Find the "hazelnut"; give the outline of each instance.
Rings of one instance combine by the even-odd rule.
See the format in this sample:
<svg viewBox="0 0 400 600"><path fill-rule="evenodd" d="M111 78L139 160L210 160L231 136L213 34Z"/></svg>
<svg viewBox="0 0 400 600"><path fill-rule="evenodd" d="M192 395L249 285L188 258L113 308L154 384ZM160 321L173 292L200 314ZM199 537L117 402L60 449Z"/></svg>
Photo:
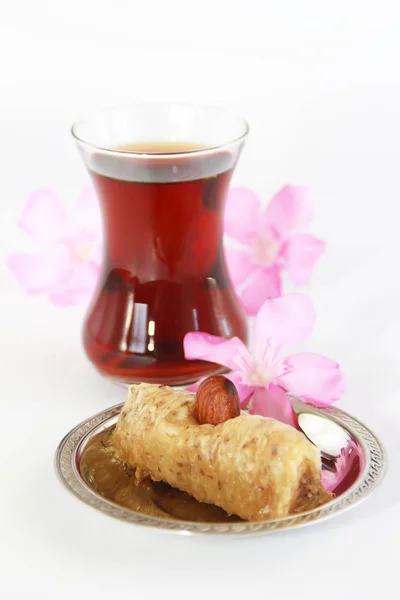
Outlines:
<svg viewBox="0 0 400 600"><path fill-rule="evenodd" d="M222 375L216 375L207 378L202 382L197 390L194 407L194 413L197 420L200 424L211 424L216 425L224 422L229 419L234 418L240 415L240 404L239 395L235 386L230 380Z"/></svg>

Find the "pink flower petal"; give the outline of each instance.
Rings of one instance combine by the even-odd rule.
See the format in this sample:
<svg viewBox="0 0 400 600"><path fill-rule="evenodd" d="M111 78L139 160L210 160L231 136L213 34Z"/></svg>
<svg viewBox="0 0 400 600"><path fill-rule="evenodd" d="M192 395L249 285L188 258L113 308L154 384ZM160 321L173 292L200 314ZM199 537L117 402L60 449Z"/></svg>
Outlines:
<svg viewBox="0 0 400 600"><path fill-rule="evenodd" d="M256 269L253 276L245 283L242 290L236 290L248 316L255 316L267 298L276 298L280 296L281 292L281 284L278 266L274 265L273 267L266 269Z"/></svg>
<svg viewBox="0 0 400 600"><path fill-rule="evenodd" d="M266 208L263 216L262 229L269 228L276 237L282 240L286 239L296 232L302 230L307 227L312 217L312 203L308 193L305 187L288 185L282 188L272 199Z"/></svg>
<svg viewBox="0 0 400 600"><path fill-rule="evenodd" d="M311 353L299 353L287 358L285 362L289 369L289 371L280 377L278 381L289 393L317 406L328 406L341 397L345 390L345 379L339 368L337 363L323 356Z"/></svg>
<svg viewBox="0 0 400 600"><path fill-rule="evenodd" d="M61 307L65 307L82 305L84 306L88 304L91 298L91 294L86 293L82 294L76 292L72 290L62 290L49 294L49 300L55 305Z"/></svg>
<svg viewBox="0 0 400 600"><path fill-rule="evenodd" d="M83 297L71 290L65 289L65 290L61 289L49 294L49 300L55 305L61 307L65 307L74 306L78 305L83 304L88 300L88 296L86 295Z"/></svg>
<svg viewBox="0 0 400 600"><path fill-rule="evenodd" d="M90 239L100 240L102 236L102 226L100 209L97 197L94 188L91 186L86 188L80 197L78 198L75 209L74 220L75 230L78 231L90 232L91 234Z"/></svg>
<svg viewBox="0 0 400 600"><path fill-rule="evenodd" d="M20 285L30 294L47 293L55 287L61 284L69 272L70 268L70 254L68 248L61 244L57 244L41 254L27 254L25 253L10 255L7 260L7 265L13 272Z"/></svg>
<svg viewBox="0 0 400 600"><path fill-rule="evenodd" d="M75 262L73 271L72 271L70 279L68 283L70 289L74 291L78 294L92 294L96 286L99 275L99 267L95 262L83 261L81 262Z"/></svg>
<svg viewBox="0 0 400 600"><path fill-rule="evenodd" d="M225 221L224 230L226 234L239 241L246 244L251 236L257 231L260 218L260 201L256 194L251 190L245 187L237 187L230 190L228 196L225 211Z"/></svg>
<svg viewBox="0 0 400 600"><path fill-rule="evenodd" d="M310 235L304 234L297 234L288 239L282 246L279 259L279 264L287 269L290 278L294 284L299 285L307 283L311 277L312 271L316 262L324 252L325 246L324 242Z"/></svg>
<svg viewBox="0 0 400 600"><path fill-rule="evenodd" d="M201 379L194 383L189 386L188 385L185 389L190 392L196 392L198 388L202 382L206 378L201 378Z"/></svg>
<svg viewBox="0 0 400 600"><path fill-rule="evenodd" d="M268 388L257 388L252 396L249 413L256 414L275 419L288 424L294 427L296 422L295 419L295 414L288 396L284 390L278 386L271 383Z"/></svg>
<svg viewBox="0 0 400 600"><path fill-rule="evenodd" d="M199 359L208 361L225 366L231 369L235 369L236 365L234 360L235 356L244 354L248 357L249 353L244 343L239 338L235 337L228 340L227 339L201 332L190 332L185 335L183 342L184 354L186 359L190 360L195 359Z"/></svg>
<svg viewBox="0 0 400 600"><path fill-rule="evenodd" d="M236 372L225 373L224 376L232 381L235 385L239 395L240 399L241 407L243 408L247 405L252 394L255 389L242 383L242 378L240 373ZM203 378L191 385L186 388L187 390L192 392L196 392L199 386L205 378Z"/></svg>
<svg viewBox="0 0 400 600"><path fill-rule="evenodd" d="M97 267L99 270L101 263L102 265L103 250L103 246L101 242L99 241L93 241L92 243L92 247L91 260Z"/></svg>
<svg viewBox="0 0 400 600"><path fill-rule="evenodd" d="M55 304L59 306L67 306L83 304L87 304L93 294L97 283L99 271L98 266L94 263L87 262L75 262L71 263L71 268L69 274L60 285L49 294L49 299Z"/></svg>
<svg viewBox="0 0 400 600"><path fill-rule="evenodd" d="M265 301L259 311L255 322L254 331L255 346L261 346L268 341L270 345L275 351L279 352L304 340L312 330L315 322L315 315L312 303L306 296L299 294L290 294L282 297Z"/></svg>
<svg viewBox="0 0 400 600"><path fill-rule="evenodd" d="M56 241L68 234L70 222L61 200L55 192L46 189L42 189L35 192L28 198L20 218L18 224L26 233L37 239L37 241L47 243Z"/></svg>
<svg viewBox="0 0 400 600"><path fill-rule="evenodd" d="M254 388L243 383L242 382L242 376L240 372L236 371L224 375L232 381L235 385L237 389L240 399L241 408L245 408L247 405L254 391Z"/></svg>
<svg viewBox="0 0 400 600"><path fill-rule="evenodd" d="M225 255L227 263L228 271L231 280L234 286L241 284L253 271L258 269L251 262L250 255L246 251L233 249L225 249Z"/></svg>

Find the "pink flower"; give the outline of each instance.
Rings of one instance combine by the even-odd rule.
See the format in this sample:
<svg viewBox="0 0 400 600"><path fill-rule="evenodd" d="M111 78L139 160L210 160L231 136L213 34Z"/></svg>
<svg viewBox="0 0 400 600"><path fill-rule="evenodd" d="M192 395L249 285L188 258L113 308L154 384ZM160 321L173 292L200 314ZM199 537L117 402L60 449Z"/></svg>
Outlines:
<svg viewBox="0 0 400 600"><path fill-rule="evenodd" d="M335 461L335 471L329 471L325 469L322 472L322 482L325 488L328 492L332 492L336 490L350 472L355 468L357 460L358 460L360 464L359 468L364 469L364 462L362 454L355 443L351 439L347 446L342 449L340 454Z"/></svg>
<svg viewBox="0 0 400 600"><path fill-rule="evenodd" d="M77 201L73 215L68 215L61 200L55 192L44 189L34 192L27 200L18 224L36 243L37 251L30 253L17 253L9 256L7 262L21 286L30 294L45 294L54 304L62 306L78 304L89 300L97 281L101 257L101 227L100 216L96 198L93 188L87 188Z"/></svg>
<svg viewBox="0 0 400 600"><path fill-rule="evenodd" d="M228 196L225 217L225 233L242 244L242 249L225 249L230 276L245 309L248 315L255 315L266 298L275 298L281 296L281 270L286 269L289 277L294 284L301 285L309 280L316 261L324 253L325 243L313 236L302 233L311 221L312 215L312 203L305 189L298 186L285 186L273 197L265 210L261 210L260 199L249 189L242 187L232 189Z"/></svg>
<svg viewBox="0 0 400 600"><path fill-rule="evenodd" d="M228 340L200 332L190 332L185 335L184 342L185 359L201 359L222 365L232 370L228 377L236 384L243 408L250 402L250 413L271 417L295 425L295 417L288 393L316 406L328 406L340 398L344 391L344 378L337 363L320 355L309 353L299 353L285 358L282 354L289 346L298 343L308 336L314 326L315 316L311 300L297 293L275 299L266 300L257 314L254 329L254 346L252 354L240 339L235 337Z"/></svg>

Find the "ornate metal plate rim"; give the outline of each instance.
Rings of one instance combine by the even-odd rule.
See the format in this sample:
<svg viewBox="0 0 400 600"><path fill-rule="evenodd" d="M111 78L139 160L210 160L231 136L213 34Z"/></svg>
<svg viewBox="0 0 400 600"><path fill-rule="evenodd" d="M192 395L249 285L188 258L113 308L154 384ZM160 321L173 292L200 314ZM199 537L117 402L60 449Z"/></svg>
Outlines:
<svg viewBox="0 0 400 600"><path fill-rule="evenodd" d="M78 456L83 443L89 438L91 433L101 425L106 424L118 415L124 403L120 403L102 411L80 423L63 438L57 449L55 457L55 467L62 484L78 498L87 504L115 518L131 523L169 532L184 534L210 534L239 536L264 534L289 529L302 527L334 517L357 505L372 493L381 482L387 470L387 457L383 445L373 432L359 420L347 413L335 407L320 409L312 407L309 411L327 418L337 423L347 430L362 447L365 454L365 467L354 484L344 494L318 509L277 520L233 523L202 523L152 517L126 509L95 494L80 476L77 466Z"/></svg>

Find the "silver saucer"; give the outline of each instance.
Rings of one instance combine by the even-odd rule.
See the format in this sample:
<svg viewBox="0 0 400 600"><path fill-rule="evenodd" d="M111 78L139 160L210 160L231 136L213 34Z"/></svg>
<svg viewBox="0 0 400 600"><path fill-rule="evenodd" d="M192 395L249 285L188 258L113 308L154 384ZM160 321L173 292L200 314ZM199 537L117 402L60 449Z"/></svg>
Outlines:
<svg viewBox="0 0 400 600"><path fill-rule="evenodd" d="M332 501L309 512L277 520L250 522L210 523L185 521L169 518L152 517L120 506L99 495L83 478L80 467L80 462L83 449L90 439L103 429L108 428L116 422L123 404L119 404L103 411L82 422L67 434L61 442L56 453L56 469L63 484L82 501L109 515L127 522L156 529L183 534L212 534L242 536L262 534L309 525L338 515L358 504L373 492L382 480L387 468L387 458L382 444L372 431L355 418L339 409L333 407L321 409L310 407L296 401L294 407L299 417L300 427L307 437L320 448L322 457L329 459L339 454L345 440L352 440L357 446L360 457L360 468L354 476Z"/></svg>

